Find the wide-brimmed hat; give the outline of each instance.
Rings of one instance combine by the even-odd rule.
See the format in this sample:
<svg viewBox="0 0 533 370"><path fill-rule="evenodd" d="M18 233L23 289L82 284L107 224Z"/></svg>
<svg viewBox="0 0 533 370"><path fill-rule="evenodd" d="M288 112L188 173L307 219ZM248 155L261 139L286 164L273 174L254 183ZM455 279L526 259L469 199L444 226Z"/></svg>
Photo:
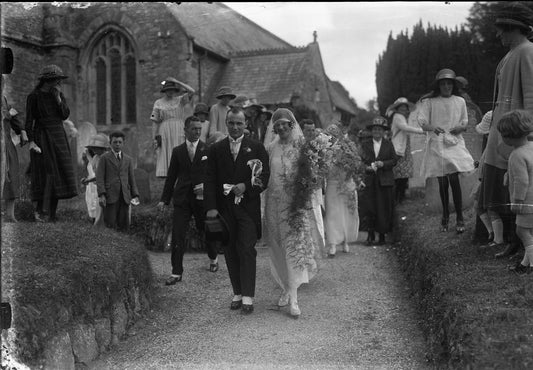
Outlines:
<svg viewBox="0 0 533 370"><path fill-rule="evenodd" d="M182 89L187 90L192 90L192 88L184 83L177 80L177 79L170 77L168 77L168 78L161 82L162 87L160 91L163 92L171 90L181 91Z"/></svg>
<svg viewBox="0 0 533 370"><path fill-rule="evenodd" d="M398 107L402 105L406 105L408 107L409 111L411 111L415 108L415 104L412 104L414 103L408 101L408 99L404 97L400 97L392 104L386 109L386 116L389 117L395 112L397 111Z"/></svg>
<svg viewBox="0 0 533 370"><path fill-rule="evenodd" d="M246 109L249 108L253 108L257 110L259 112L261 112L267 108L265 106L256 103L252 103L252 104L247 105L242 108Z"/></svg>
<svg viewBox="0 0 533 370"><path fill-rule="evenodd" d="M266 114L268 120L269 119L272 117L273 113L273 111L269 110L265 108L265 109L261 111L261 114Z"/></svg>
<svg viewBox="0 0 533 370"><path fill-rule="evenodd" d="M68 77L63 72L61 68L56 65L51 64L53 65L48 65L42 68L42 69L38 78L41 80L48 80L63 79L67 79Z"/></svg>
<svg viewBox="0 0 533 370"><path fill-rule="evenodd" d="M91 137L89 141L88 145L86 145L86 148L92 147L103 148L108 148L109 146L109 142L107 136L103 134L96 134Z"/></svg>
<svg viewBox="0 0 533 370"><path fill-rule="evenodd" d="M435 78L435 82L437 82L443 79L450 79L456 81L456 75L454 71L450 69L442 69L438 72L437 73Z"/></svg>
<svg viewBox="0 0 533 370"><path fill-rule="evenodd" d="M194 109L194 115L200 114L202 113L208 115L209 113L209 109L207 105L203 103L197 103Z"/></svg>
<svg viewBox="0 0 533 370"><path fill-rule="evenodd" d="M206 218L204 222L205 224L205 231L206 239L210 241L220 241L224 244L227 244L229 240L229 228L227 223L220 213L216 218Z"/></svg>
<svg viewBox="0 0 533 370"><path fill-rule="evenodd" d="M232 92L230 87L222 86L224 87L220 87L215 96L217 99L221 99L222 97L227 96L231 98L231 99L235 99L236 97L236 95Z"/></svg>
<svg viewBox="0 0 533 370"><path fill-rule="evenodd" d="M468 81L465 77L461 76L457 76L456 79L456 80L462 88L466 88L468 85Z"/></svg>
<svg viewBox="0 0 533 370"><path fill-rule="evenodd" d="M238 106L237 105L241 106L245 106L249 99L245 96L243 95L239 95L232 101L232 105Z"/></svg>
<svg viewBox="0 0 533 370"><path fill-rule="evenodd" d="M496 18L495 25L497 26L502 25L515 26L523 29L530 30L533 25L533 10L524 4L520 2L513 2L507 4L502 7L500 11L496 14Z"/></svg>
<svg viewBox="0 0 533 370"><path fill-rule="evenodd" d="M378 116L373 119L372 123L366 126L366 128L370 130L374 127L380 127L384 129L384 130L388 130L389 128L387 122L387 121L384 117Z"/></svg>

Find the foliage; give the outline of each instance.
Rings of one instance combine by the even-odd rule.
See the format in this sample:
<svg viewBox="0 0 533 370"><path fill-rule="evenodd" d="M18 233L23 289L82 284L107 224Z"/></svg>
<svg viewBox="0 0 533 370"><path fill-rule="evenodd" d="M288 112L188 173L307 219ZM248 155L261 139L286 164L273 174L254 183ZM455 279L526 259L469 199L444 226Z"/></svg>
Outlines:
<svg viewBox="0 0 533 370"><path fill-rule="evenodd" d="M308 213L312 208L311 204L313 193L322 187L326 178L333 159L333 141L331 136L320 132L313 140L298 142L299 155L295 156L296 160L296 169L294 174L286 178L286 185L291 191L291 201L289 205L288 216L289 233L286 238L287 254L297 267L303 268L307 266L312 269L317 267L313 264L317 246L311 235Z"/></svg>
<svg viewBox="0 0 533 370"><path fill-rule="evenodd" d="M100 317L110 317L112 305L120 300L124 291L128 289L131 281L135 281L139 285L140 291L149 294L152 290L152 272L144 246L129 236L107 229L93 228L89 223L85 224L70 221L54 223L20 223L11 225L10 233L17 237L2 238L3 257L10 257L10 282L12 289L11 301L15 314L13 318L13 327L17 329L16 339L20 359L28 363L40 357L46 342L61 330L68 330L68 325L73 321L84 321L89 322ZM3 237L8 229L3 227Z"/></svg>
<svg viewBox="0 0 533 370"><path fill-rule="evenodd" d="M422 317L421 324L431 351L429 355L437 368L486 369L530 369L533 365L533 344L531 340L531 326L533 322L533 287L530 276L517 276L507 271L508 261L494 259L494 248L482 251L472 246L469 232L462 234L436 232L440 223L440 215L431 213L422 206L423 197L404 202L397 209L397 224L395 228L398 240L394 246L411 286L411 291ZM474 230L474 215L472 210L465 210L466 229Z"/></svg>

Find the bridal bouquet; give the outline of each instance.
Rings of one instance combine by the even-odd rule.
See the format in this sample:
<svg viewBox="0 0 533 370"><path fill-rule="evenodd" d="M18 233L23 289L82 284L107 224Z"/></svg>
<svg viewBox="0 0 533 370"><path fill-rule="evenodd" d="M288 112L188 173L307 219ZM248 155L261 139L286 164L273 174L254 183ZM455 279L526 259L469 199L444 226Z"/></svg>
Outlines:
<svg viewBox="0 0 533 370"><path fill-rule="evenodd" d="M306 267L317 268L314 259L317 247L311 235L310 224L308 214L312 207L312 197L314 192L322 188L334 156L334 141L332 136L322 132L317 135L313 140L300 144L299 152L294 177L288 178L287 184L290 188L292 195L289 207L287 220L290 230L286 240L287 255L291 257L297 267Z"/></svg>
<svg viewBox="0 0 533 370"><path fill-rule="evenodd" d="M263 167L262 166L262 162L258 159L252 159L247 162L247 164L250 168L252 172L252 176L251 181L252 186L263 186L261 179L258 177L261 175Z"/></svg>

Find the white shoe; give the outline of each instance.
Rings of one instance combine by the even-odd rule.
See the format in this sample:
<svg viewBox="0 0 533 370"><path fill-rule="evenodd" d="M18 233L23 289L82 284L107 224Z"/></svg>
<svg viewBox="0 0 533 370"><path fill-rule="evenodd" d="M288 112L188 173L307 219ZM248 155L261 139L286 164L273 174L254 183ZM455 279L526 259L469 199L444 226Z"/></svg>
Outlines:
<svg viewBox="0 0 533 370"><path fill-rule="evenodd" d="M332 244L334 245L331 245L328 251L328 257L332 258L333 257L335 256L336 250L336 245Z"/></svg>
<svg viewBox="0 0 533 370"><path fill-rule="evenodd" d="M301 311L298 306L297 302L291 302L290 307L290 313L294 318L298 318L300 316L301 312Z"/></svg>
<svg viewBox="0 0 533 370"><path fill-rule="evenodd" d="M344 243L343 248L343 252L348 253L349 251L349 245L346 243Z"/></svg>
<svg viewBox="0 0 533 370"><path fill-rule="evenodd" d="M279 299L278 304L279 307L283 307L289 304L289 294L287 293L282 293L282 294Z"/></svg>

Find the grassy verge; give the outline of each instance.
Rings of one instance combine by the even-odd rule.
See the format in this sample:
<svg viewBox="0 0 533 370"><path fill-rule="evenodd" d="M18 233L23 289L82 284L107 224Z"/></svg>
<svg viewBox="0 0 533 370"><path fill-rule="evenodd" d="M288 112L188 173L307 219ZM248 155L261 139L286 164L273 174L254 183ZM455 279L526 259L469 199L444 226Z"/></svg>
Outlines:
<svg viewBox="0 0 533 370"><path fill-rule="evenodd" d="M2 225L2 286L12 291L9 298L13 309L13 326L17 331L17 346L21 360L29 362L39 357L45 343L59 331L66 328L72 321L92 322L95 318L108 317L113 304L119 300L124 291L133 280L137 283L141 291L151 292L152 274L145 246L133 237L103 228L93 228L82 211L75 208L66 207L60 203L59 219L68 221L44 224L29 222Z"/></svg>
<svg viewBox="0 0 533 370"><path fill-rule="evenodd" d="M498 260L494 258L495 249L482 251L471 243L475 220L472 210L465 211L467 232L459 235L452 231L444 233L439 231L440 215L425 210L423 200L418 194L397 208L398 231L395 247L412 287L413 294L418 305L423 328L432 352L433 360L440 366L455 368L492 369L533 369L533 275L517 276L507 271L510 260Z"/></svg>

